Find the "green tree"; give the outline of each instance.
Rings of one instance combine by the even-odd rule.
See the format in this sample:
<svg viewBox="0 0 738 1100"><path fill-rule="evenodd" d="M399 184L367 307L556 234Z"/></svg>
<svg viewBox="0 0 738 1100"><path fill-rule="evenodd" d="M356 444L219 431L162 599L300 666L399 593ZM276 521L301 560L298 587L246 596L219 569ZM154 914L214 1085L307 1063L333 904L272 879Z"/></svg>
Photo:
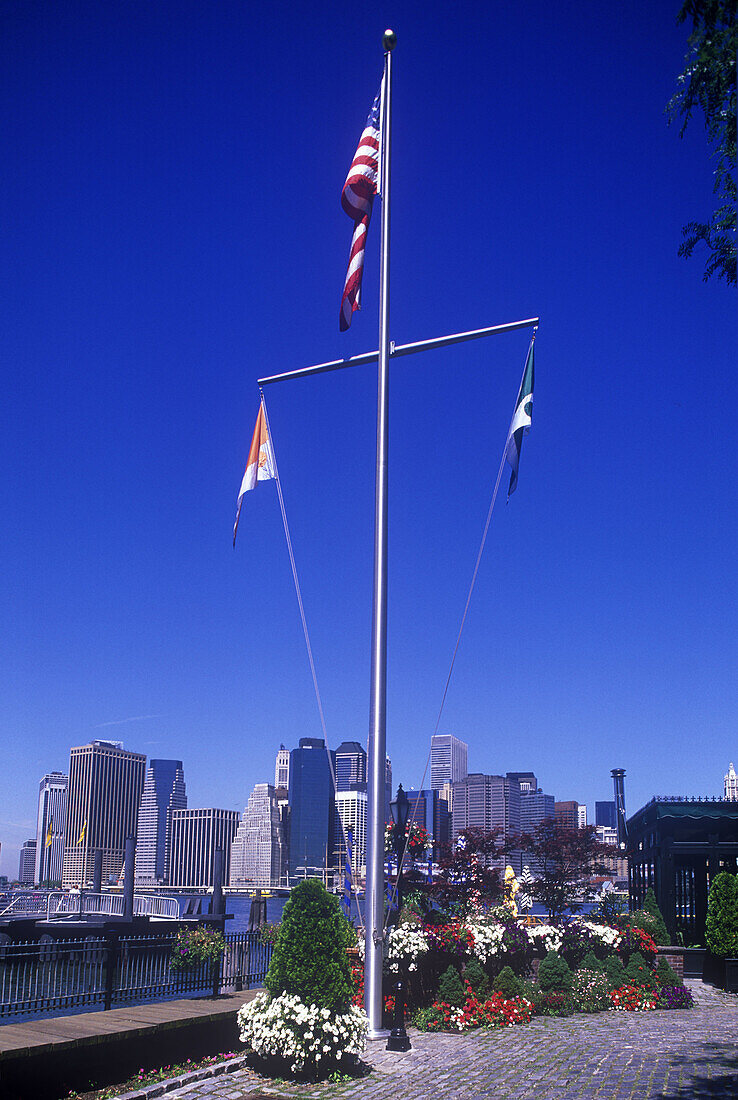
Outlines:
<svg viewBox="0 0 738 1100"><path fill-rule="evenodd" d="M318 880L307 879L293 889L284 910L274 951L264 985L274 996L286 993L298 996L304 1003L339 1012L347 1011L353 991L347 948L353 940L350 927L341 911L338 899L327 892Z"/></svg>
<svg viewBox="0 0 738 1100"><path fill-rule="evenodd" d="M726 958L738 956L738 876L725 872L720 872L711 884L708 903L705 934L707 946L714 955Z"/></svg>
<svg viewBox="0 0 738 1100"><path fill-rule="evenodd" d="M612 849L598 841L594 826L570 829L554 819L542 821L531 834L524 834L509 843L511 848L518 848L534 857L538 870L538 876L531 889L534 898L546 907L550 920L559 920L567 909L574 913L579 907L575 899L588 893L591 876L606 873L607 867L604 861L612 855Z"/></svg>
<svg viewBox="0 0 738 1100"><path fill-rule="evenodd" d="M498 828L488 831L474 826L461 831L454 845L445 845L439 863L439 872L432 891L434 897L443 908L465 913L475 898L482 898L488 901L498 898L501 893L500 875L497 864L505 850L504 845L500 843L502 830Z"/></svg>
<svg viewBox="0 0 738 1100"><path fill-rule="evenodd" d="M736 286L736 52L738 48L738 31L735 0L685 0L677 17L678 24L691 17L693 28L688 40L689 47L684 71L678 78L679 88L666 107L670 122L678 116L682 121L680 136L684 133L696 107L703 113L711 155L715 159L714 184L717 205L708 222L689 222L682 230L684 239L678 250L679 255L689 258L700 241L707 247L708 255L703 278L706 282L713 273Z"/></svg>
<svg viewBox="0 0 738 1100"><path fill-rule="evenodd" d="M655 923L653 929L649 931L657 945L671 945L671 938L666 926L663 916L656 900L655 894L652 887L648 887L643 904L643 910L655 918Z"/></svg>

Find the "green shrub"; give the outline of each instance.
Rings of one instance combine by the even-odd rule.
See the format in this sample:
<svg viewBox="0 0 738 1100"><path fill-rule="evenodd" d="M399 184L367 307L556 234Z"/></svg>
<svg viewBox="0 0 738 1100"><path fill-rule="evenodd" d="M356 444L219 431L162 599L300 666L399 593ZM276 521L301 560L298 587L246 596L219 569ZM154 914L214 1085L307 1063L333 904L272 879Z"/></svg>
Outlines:
<svg viewBox="0 0 738 1100"><path fill-rule="evenodd" d="M671 938L666 926L663 916L657 902L653 889L649 887L646 893L643 905L643 910L654 918L654 925L652 929L646 929L651 934L657 945L665 945L667 946L671 944Z"/></svg>
<svg viewBox="0 0 738 1100"><path fill-rule="evenodd" d="M466 964L463 975L464 980L469 982L475 994L480 1000L484 999L489 987L489 980L480 963L476 957L473 956Z"/></svg>
<svg viewBox="0 0 738 1100"><path fill-rule="evenodd" d="M738 876L722 871L715 878L711 886L708 901L705 935L707 946L714 955L725 958L738 956Z"/></svg>
<svg viewBox="0 0 738 1100"><path fill-rule="evenodd" d="M545 991L537 987L530 999L533 1005L533 1011L535 1015L556 1016L572 1016L576 1011L576 1005L572 996L569 992L554 989Z"/></svg>
<svg viewBox="0 0 738 1100"><path fill-rule="evenodd" d="M673 986L683 985L683 983L669 964L665 957L661 956L658 960L657 966L655 972L656 979L660 985Z"/></svg>
<svg viewBox="0 0 738 1100"><path fill-rule="evenodd" d="M492 987L495 991L500 993L507 999L512 999L522 994L522 984L520 980L509 966L505 966L496 977L492 983Z"/></svg>
<svg viewBox="0 0 738 1100"><path fill-rule="evenodd" d="M565 959L553 951L549 951L541 963L538 972L538 981L542 991L555 990L569 992L572 986L572 972Z"/></svg>
<svg viewBox="0 0 738 1100"><path fill-rule="evenodd" d="M628 963L625 969L625 979L628 984L636 986L640 988L651 989L655 988L657 984L654 971L648 964L642 955L637 951L632 954Z"/></svg>
<svg viewBox="0 0 738 1100"><path fill-rule="evenodd" d="M582 967L577 969L573 977L572 994L576 1006L581 1012L590 1013L605 1011L612 1007L609 995L610 987L608 979L602 970L592 970Z"/></svg>
<svg viewBox="0 0 738 1100"><path fill-rule="evenodd" d="M621 958L617 955L607 956L603 963L603 970L610 983L612 989L621 988L625 983L625 969Z"/></svg>
<svg viewBox="0 0 738 1100"><path fill-rule="evenodd" d="M451 964L441 975L436 999L440 1002L457 1007L461 1006L466 998L466 991L456 967Z"/></svg>
<svg viewBox="0 0 738 1100"><path fill-rule="evenodd" d="M596 971L600 973L604 973L603 962L597 957L593 951L588 951L577 968L577 971L581 970Z"/></svg>
<svg viewBox="0 0 738 1100"><path fill-rule="evenodd" d="M264 985L275 997L285 992L297 996L305 1003L343 1013L347 1011L353 992L350 966L347 949L352 940L351 929L341 911L338 898L328 893L319 881L308 879L294 888L284 909L280 929Z"/></svg>

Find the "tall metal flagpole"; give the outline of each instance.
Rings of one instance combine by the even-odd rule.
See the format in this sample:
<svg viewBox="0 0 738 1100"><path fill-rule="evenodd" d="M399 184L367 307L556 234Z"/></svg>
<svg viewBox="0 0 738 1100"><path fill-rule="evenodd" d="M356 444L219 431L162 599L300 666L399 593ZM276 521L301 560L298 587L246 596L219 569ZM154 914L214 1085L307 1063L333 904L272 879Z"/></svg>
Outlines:
<svg viewBox="0 0 738 1100"><path fill-rule="evenodd" d="M383 37L385 60L383 84L381 150L381 221L377 444L376 460L374 586L371 655L371 690L368 765L369 776L366 873L365 1005L369 1021L369 1038L380 1038L388 1033L382 1030L382 986L384 906L384 821L386 754L387 577L388 467L388 399L390 350L389 329L390 175L392 51L397 43L394 31L386 30Z"/></svg>

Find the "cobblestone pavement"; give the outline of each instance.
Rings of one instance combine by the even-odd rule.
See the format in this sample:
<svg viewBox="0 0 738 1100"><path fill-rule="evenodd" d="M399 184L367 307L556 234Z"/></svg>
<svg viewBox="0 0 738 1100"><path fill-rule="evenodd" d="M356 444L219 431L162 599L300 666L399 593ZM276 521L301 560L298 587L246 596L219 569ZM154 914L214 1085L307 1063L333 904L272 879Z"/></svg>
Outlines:
<svg viewBox="0 0 738 1100"><path fill-rule="evenodd" d="M193 1082L166 1094L168 1100L255 1100L272 1096L301 1100L457 1100L482 1096L500 1100L693 1100L738 1100L738 1000L695 981L688 981L698 1005L691 1011L657 1011L643 1014L613 1013L565 1018L535 1018L530 1024L502 1030L478 1031L459 1035L410 1033L413 1047L407 1054L387 1053L384 1042L370 1044L364 1059L373 1069L367 1076L339 1084L293 1085L264 1079L248 1068L204 1081Z"/></svg>

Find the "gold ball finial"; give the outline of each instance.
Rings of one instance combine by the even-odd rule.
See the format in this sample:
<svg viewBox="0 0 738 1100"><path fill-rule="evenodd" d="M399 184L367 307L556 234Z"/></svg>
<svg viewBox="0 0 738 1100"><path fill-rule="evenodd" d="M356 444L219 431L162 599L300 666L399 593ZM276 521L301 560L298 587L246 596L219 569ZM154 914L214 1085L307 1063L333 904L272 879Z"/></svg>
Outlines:
<svg viewBox="0 0 738 1100"><path fill-rule="evenodd" d="M389 28L385 30L383 37L383 44L385 51L392 51L395 47L397 43L397 37L394 31Z"/></svg>

